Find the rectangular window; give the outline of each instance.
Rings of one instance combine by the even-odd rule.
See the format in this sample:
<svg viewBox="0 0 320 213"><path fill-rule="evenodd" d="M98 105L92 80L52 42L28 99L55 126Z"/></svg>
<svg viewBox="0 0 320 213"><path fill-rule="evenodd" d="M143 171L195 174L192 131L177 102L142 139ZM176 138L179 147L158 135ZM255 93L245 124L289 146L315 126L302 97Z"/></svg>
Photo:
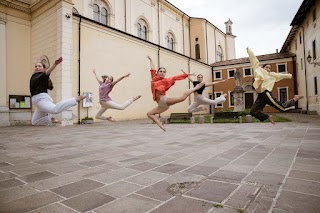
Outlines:
<svg viewBox="0 0 320 213"><path fill-rule="evenodd" d="M313 21L317 20L316 19L316 9L314 9L312 13Z"/></svg>
<svg viewBox="0 0 320 213"><path fill-rule="evenodd" d="M228 78L234 78L235 70L228 70Z"/></svg>
<svg viewBox="0 0 320 213"><path fill-rule="evenodd" d="M286 88L278 88L279 90L279 98L280 102L284 103L285 102L288 100L288 89Z"/></svg>
<svg viewBox="0 0 320 213"><path fill-rule="evenodd" d="M228 93L229 101L229 107L233 107L234 105L234 95L232 91L228 91L229 95Z"/></svg>
<svg viewBox="0 0 320 213"><path fill-rule="evenodd" d="M301 57L301 70L303 70L303 59Z"/></svg>
<svg viewBox="0 0 320 213"><path fill-rule="evenodd" d="M287 64L277 64L277 70L280 74L281 73L287 72L286 65Z"/></svg>
<svg viewBox="0 0 320 213"><path fill-rule="evenodd" d="M297 39L295 39L295 48L296 52L298 48L297 45Z"/></svg>
<svg viewBox="0 0 320 213"><path fill-rule="evenodd" d="M318 93L318 88L317 77L318 76L314 77L314 83L315 95L319 94Z"/></svg>
<svg viewBox="0 0 320 213"><path fill-rule="evenodd" d="M222 78L222 72L220 71L215 71L214 74L214 80L221 80Z"/></svg>
<svg viewBox="0 0 320 213"><path fill-rule="evenodd" d="M250 68L244 68L244 76L252 76L252 69Z"/></svg>
<svg viewBox="0 0 320 213"><path fill-rule="evenodd" d="M314 60L317 58L316 53L316 43L315 39L312 43L312 47L313 59Z"/></svg>
<svg viewBox="0 0 320 213"><path fill-rule="evenodd" d="M215 98L217 98L221 96L222 94L222 92L215 92ZM217 106L215 107L219 108L223 108L223 104L220 103L215 105Z"/></svg>

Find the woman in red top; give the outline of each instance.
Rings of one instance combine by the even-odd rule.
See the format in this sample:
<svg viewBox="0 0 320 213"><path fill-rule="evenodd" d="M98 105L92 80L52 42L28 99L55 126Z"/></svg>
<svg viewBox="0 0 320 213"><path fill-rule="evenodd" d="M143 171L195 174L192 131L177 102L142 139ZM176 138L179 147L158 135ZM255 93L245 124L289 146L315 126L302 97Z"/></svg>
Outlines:
<svg viewBox="0 0 320 213"><path fill-rule="evenodd" d="M202 87L205 83L200 83L195 87L184 92L181 96L172 98L166 96L166 91L173 85L174 85L176 80L181 80L185 79L190 75L195 75L193 74L186 74L186 73L168 78L165 78L166 73L166 69L162 67L159 68L157 72L156 69L155 71L153 62L150 56L146 57L150 60L151 74L151 88L153 96L153 100L157 102L159 105L147 113L147 116L159 126L162 130L166 131L164 126L156 116L156 115L166 111L170 106L183 101L192 93Z"/></svg>

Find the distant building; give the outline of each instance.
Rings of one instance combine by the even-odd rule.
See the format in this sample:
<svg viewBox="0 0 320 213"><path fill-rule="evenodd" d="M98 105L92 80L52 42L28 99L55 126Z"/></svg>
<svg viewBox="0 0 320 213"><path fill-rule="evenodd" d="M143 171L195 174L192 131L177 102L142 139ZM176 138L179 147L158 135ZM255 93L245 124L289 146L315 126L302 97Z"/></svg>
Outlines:
<svg viewBox="0 0 320 213"><path fill-rule="evenodd" d="M224 93L228 93L228 98L223 104L219 104L215 106L215 111L226 110L233 110L234 106L233 96L232 92L235 86L235 82L234 75L237 69L242 75L242 85L241 85L244 90L244 105L246 109L250 109L255 100L257 95L252 86L253 80L253 72L248 56L247 58L243 58L224 61L218 62L212 64L213 68L213 81L218 81L226 79L230 79L229 80L220 84L214 85L214 99ZM274 54L269 54L257 56L259 60L261 65L266 64L271 64L272 71L280 73L289 73L293 75L293 79L286 79L279 82L275 83L272 93L277 99L284 102L292 98L296 92L295 85L295 66L294 59L295 55L291 53L272 53ZM268 105L264 110L266 112L276 112L278 111Z"/></svg>
<svg viewBox="0 0 320 213"><path fill-rule="evenodd" d="M299 100L299 107L309 113L315 113L320 114L320 0L304 0L292 21L290 25L292 27L281 49L281 53L285 53L290 52L296 55L295 61L297 92L300 94L305 96L306 98Z"/></svg>

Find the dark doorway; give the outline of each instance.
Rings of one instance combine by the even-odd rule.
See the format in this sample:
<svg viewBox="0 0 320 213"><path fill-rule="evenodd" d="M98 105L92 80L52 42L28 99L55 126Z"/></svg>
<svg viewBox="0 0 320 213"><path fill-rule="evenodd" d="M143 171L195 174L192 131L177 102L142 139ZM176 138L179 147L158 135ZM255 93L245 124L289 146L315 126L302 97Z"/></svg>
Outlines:
<svg viewBox="0 0 320 213"><path fill-rule="evenodd" d="M251 108L253 104L254 94L252 93L245 93L245 108L248 109L246 108Z"/></svg>

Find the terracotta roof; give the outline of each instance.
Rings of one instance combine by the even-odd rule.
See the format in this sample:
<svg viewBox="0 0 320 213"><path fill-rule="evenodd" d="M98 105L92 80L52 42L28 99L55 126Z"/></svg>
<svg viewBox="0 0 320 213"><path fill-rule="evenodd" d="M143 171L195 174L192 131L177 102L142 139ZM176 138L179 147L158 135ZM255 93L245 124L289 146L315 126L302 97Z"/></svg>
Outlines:
<svg viewBox="0 0 320 213"><path fill-rule="evenodd" d="M274 54L269 54L261 55L257 56L257 57L260 62L270 60L280 59L287 58L291 58L295 56L295 54L291 53L272 53ZM231 59L233 60L220 61L212 64L210 65L214 67L219 66L225 66L238 64L249 63L249 57L245 57L247 58Z"/></svg>

